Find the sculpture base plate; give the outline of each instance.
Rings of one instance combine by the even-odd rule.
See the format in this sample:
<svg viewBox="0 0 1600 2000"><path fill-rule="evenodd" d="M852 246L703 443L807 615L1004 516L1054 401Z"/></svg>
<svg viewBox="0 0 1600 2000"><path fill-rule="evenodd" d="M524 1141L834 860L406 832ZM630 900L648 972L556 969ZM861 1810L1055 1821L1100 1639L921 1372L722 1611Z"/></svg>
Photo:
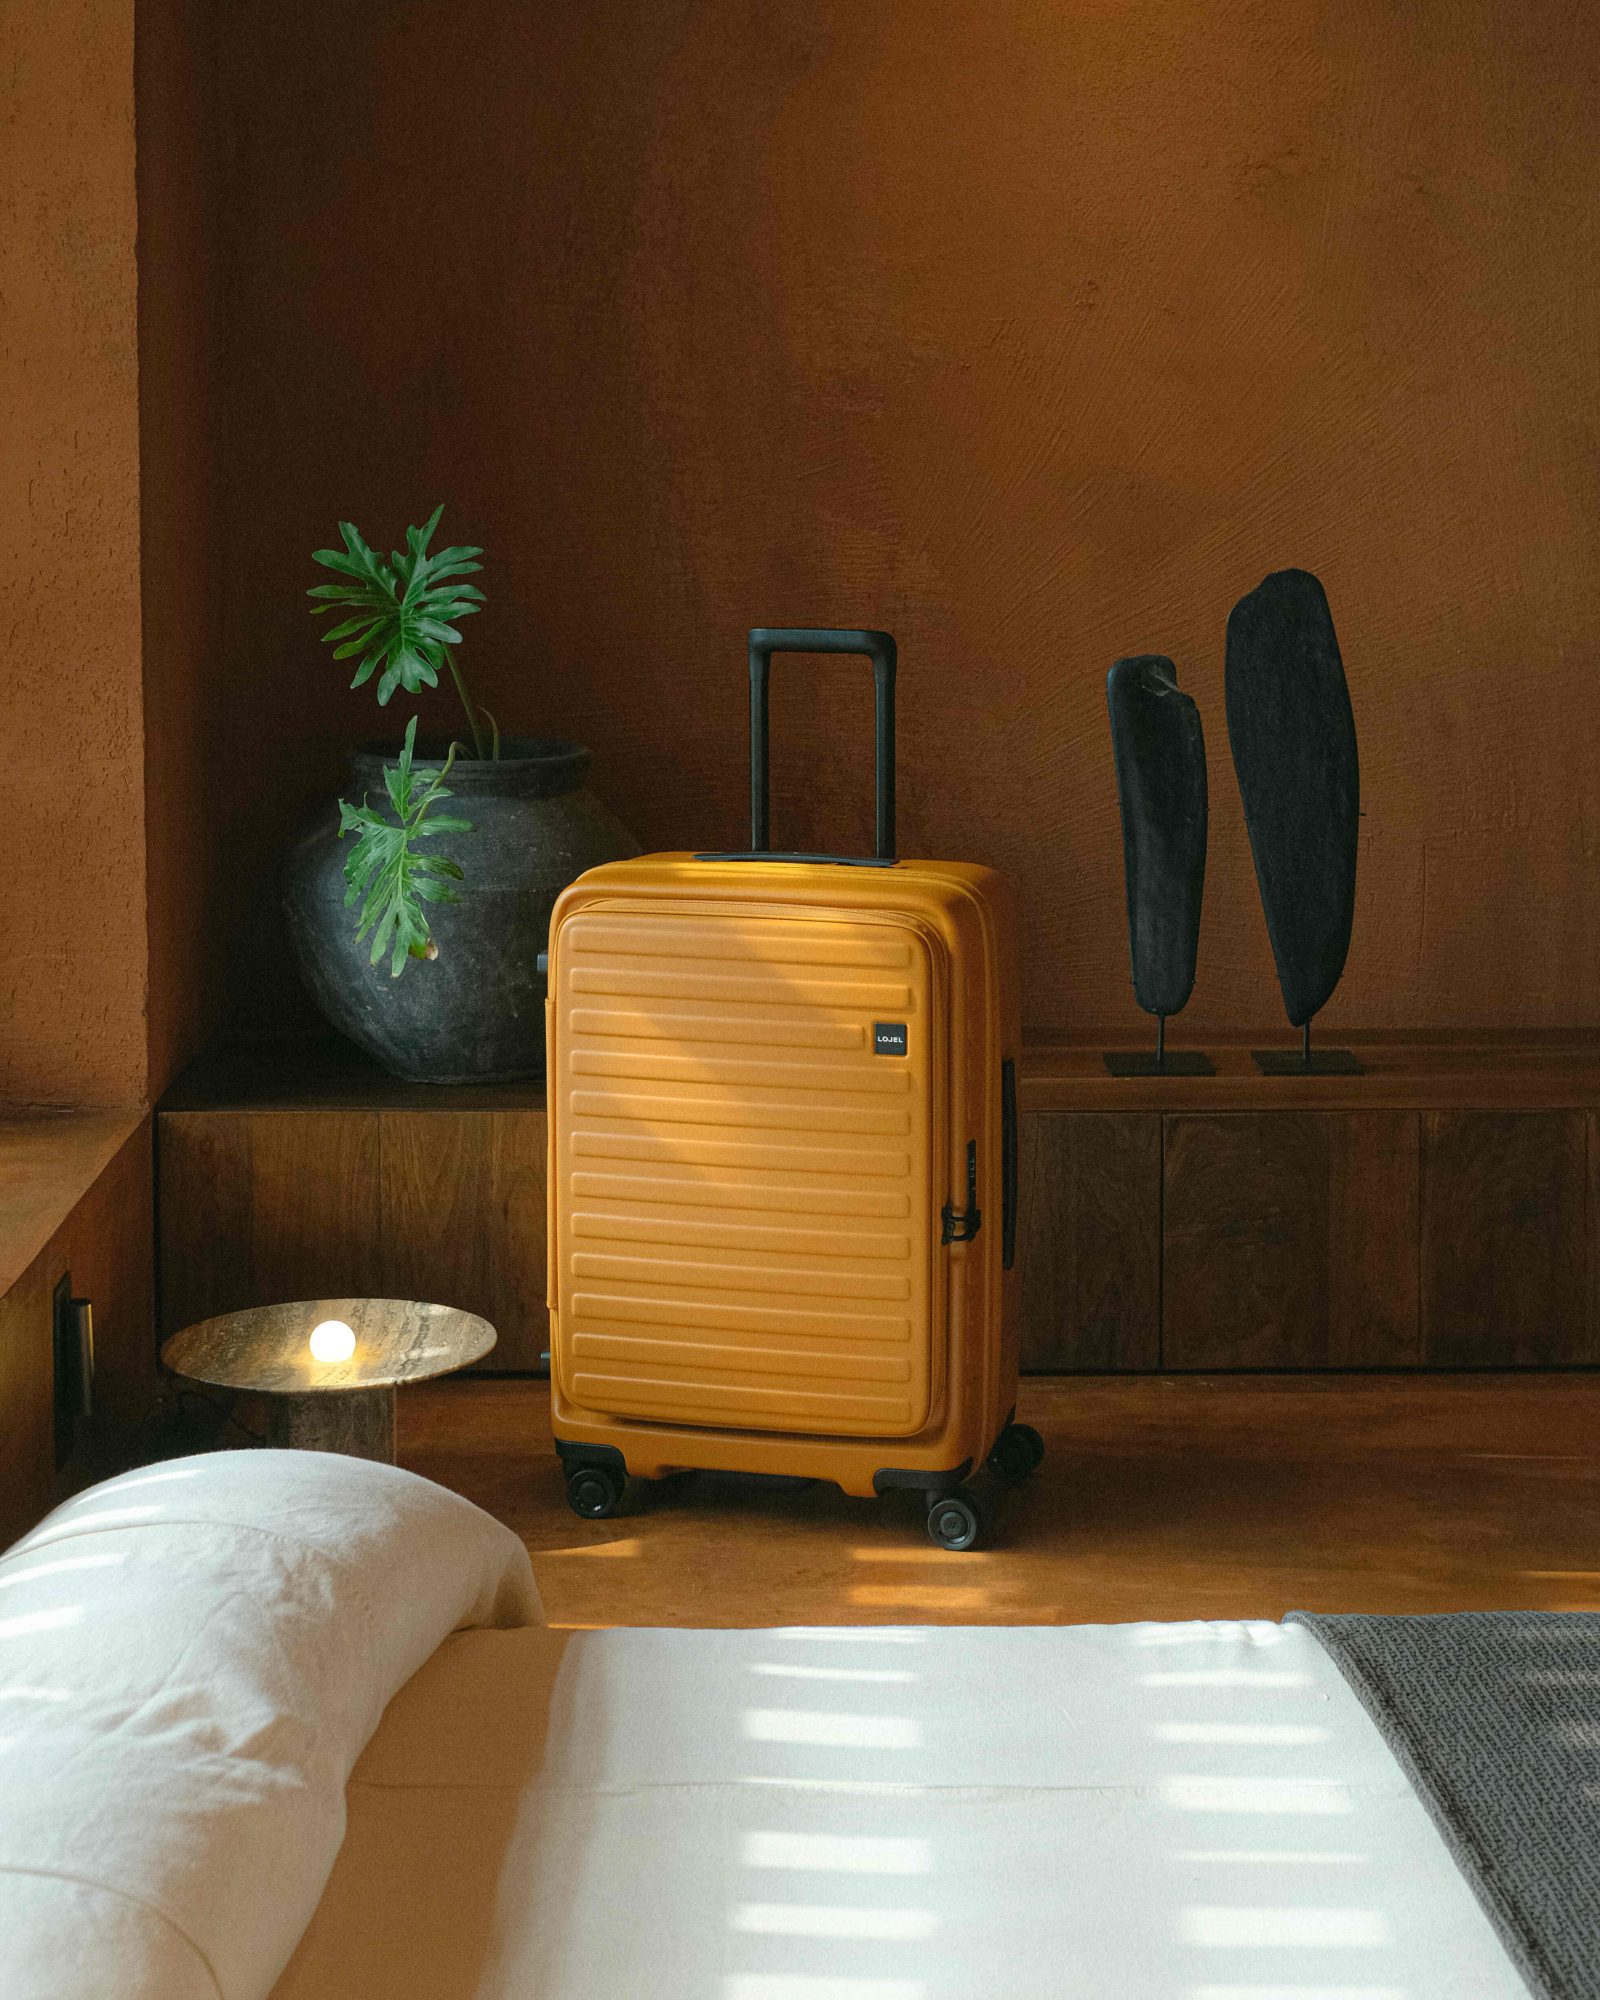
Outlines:
<svg viewBox="0 0 1600 2000"><path fill-rule="evenodd" d="M1350 1050L1335 1048L1314 1048L1308 1059L1297 1049L1252 1050L1252 1058L1257 1068L1263 1075L1289 1077L1313 1075L1362 1075L1366 1073L1364 1067Z"/></svg>
<svg viewBox="0 0 1600 2000"><path fill-rule="evenodd" d="M1211 1076L1215 1074L1214 1066L1208 1056L1199 1051L1167 1051L1160 1061L1152 1050L1134 1052L1120 1051L1106 1053L1103 1058L1107 1071L1114 1076L1138 1077L1177 1076Z"/></svg>

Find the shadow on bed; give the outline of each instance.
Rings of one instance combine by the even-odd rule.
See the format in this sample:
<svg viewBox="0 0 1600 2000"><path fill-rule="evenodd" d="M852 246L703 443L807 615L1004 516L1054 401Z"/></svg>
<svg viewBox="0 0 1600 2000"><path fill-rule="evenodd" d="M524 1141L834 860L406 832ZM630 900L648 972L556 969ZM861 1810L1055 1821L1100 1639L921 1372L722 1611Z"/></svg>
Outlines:
<svg viewBox="0 0 1600 2000"><path fill-rule="evenodd" d="M561 1937L560 1907L582 1850L552 1841L543 1806L551 1775L549 1749L570 1733L575 1719L567 1709L579 1675L564 1669L569 1649L581 1651L586 1635L535 1629L514 1633L473 1631L452 1636L399 1693L351 1776L347 1836L320 1907L274 1992L274 2000L350 2000L357 1995L455 2000L501 1990L499 1979L514 1961L523 1992L556 1990ZM540 1889L531 1905L527 1884Z"/></svg>

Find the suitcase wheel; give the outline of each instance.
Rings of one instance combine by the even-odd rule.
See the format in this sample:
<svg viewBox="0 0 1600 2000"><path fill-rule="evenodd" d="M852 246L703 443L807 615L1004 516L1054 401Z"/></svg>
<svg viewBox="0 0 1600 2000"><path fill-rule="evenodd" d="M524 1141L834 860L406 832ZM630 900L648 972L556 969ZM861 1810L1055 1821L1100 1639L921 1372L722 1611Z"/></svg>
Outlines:
<svg viewBox="0 0 1600 2000"><path fill-rule="evenodd" d="M964 1551L975 1547L984 1536L985 1522L974 1499L967 1494L957 1492L936 1497L930 1504L927 1520L927 1530L930 1537L937 1545L952 1551Z"/></svg>
<svg viewBox="0 0 1600 2000"><path fill-rule="evenodd" d="M1010 1423L1001 1434L990 1455L987 1465L999 1476L1007 1480L1019 1480L1027 1476L1041 1463L1044 1456L1044 1445L1039 1433L1029 1424Z"/></svg>
<svg viewBox="0 0 1600 2000"><path fill-rule="evenodd" d="M608 1467L590 1465L579 1467L567 1479L567 1500L573 1512L585 1518L602 1519L612 1515L620 1502L624 1487L624 1476Z"/></svg>

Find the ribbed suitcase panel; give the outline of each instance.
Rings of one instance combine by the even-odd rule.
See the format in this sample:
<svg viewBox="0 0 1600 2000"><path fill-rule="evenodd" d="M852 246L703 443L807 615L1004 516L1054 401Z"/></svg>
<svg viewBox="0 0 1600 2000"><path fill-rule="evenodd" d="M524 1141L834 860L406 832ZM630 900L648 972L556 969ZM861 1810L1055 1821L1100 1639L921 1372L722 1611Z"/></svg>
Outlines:
<svg viewBox="0 0 1600 2000"><path fill-rule="evenodd" d="M916 929L884 921L647 911L578 913L563 930L560 970L564 1026L551 1083L566 1114L558 1120L560 1365L566 1394L583 1407L623 1418L816 1434L910 1436L926 1423L934 1385L933 1090L941 1070L928 944ZM874 1054L874 1023L906 1024L906 1057Z"/></svg>

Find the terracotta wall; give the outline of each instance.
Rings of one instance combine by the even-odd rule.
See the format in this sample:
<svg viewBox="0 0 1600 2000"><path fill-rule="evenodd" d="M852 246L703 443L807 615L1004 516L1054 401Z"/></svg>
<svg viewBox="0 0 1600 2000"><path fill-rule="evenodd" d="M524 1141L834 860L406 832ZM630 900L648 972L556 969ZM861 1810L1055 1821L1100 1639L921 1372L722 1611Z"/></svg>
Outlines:
<svg viewBox="0 0 1600 2000"><path fill-rule="evenodd" d="M228 684L220 641L222 559L217 517L222 415L217 387L223 329L222 274L227 256L215 98L214 0L139 0L135 64L138 133L141 572L147 861L149 1095L154 1099L216 1026L221 1009L227 928L216 917L230 865L227 846L228 792L239 777L229 750Z"/></svg>
<svg viewBox="0 0 1600 2000"><path fill-rule="evenodd" d="M1102 682L1118 653L1171 651L1211 733L1214 842L1194 1030L1282 1021L1222 729L1221 642L1228 605L1272 567L1301 563L1324 577L1342 634L1364 754L1365 829L1356 941L1333 1027L1539 1026L1593 1021L1600 998L1596 901L1600 355L1593 141L1600 113L1600 13L1507 0L1216 0L1209 7L1064 0L415 0L403 8L292 0L223 12L228 278L221 687L208 739L230 868L214 920L241 948L234 988L259 1021L281 1021L291 985L272 917L270 858L293 816L375 718L313 642L307 554L345 513L386 539L443 497L449 530L489 546L488 609L468 653L504 722L592 741L598 785L651 845L736 841L743 814L742 628L757 620L885 624L902 640L902 850L987 859L1016 877L1028 908L1028 1019L1035 1034L1106 1032L1133 1019ZM796 845L867 838L866 688L839 665L790 672L778 699L777 825Z"/></svg>
<svg viewBox="0 0 1600 2000"><path fill-rule="evenodd" d="M140 639L132 0L33 1L0 9L0 68L5 100L0 136L0 539L6 557L0 577L0 751L4 764L5 949L0 955L0 1100L137 1102L145 1088L145 931Z"/></svg>
<svg viewBox="0 0 1600 2000"><path fill-rule="evenodd" d="M222 551L213 541L219 417L214 391L221 332L219 270L225 253L212 85L215 71L212 0L138 1L116 0L45 0L0 12L6 115L0 122L0 365L0 527L8 557L0 598L7 659L0 680L0 742L7 768L6 900L13 914L0 973L0 1102L145 1102L215 1027L221 1008L222 934L210 918L226 850L209 785L222 729L218 635Z"/></svg>

